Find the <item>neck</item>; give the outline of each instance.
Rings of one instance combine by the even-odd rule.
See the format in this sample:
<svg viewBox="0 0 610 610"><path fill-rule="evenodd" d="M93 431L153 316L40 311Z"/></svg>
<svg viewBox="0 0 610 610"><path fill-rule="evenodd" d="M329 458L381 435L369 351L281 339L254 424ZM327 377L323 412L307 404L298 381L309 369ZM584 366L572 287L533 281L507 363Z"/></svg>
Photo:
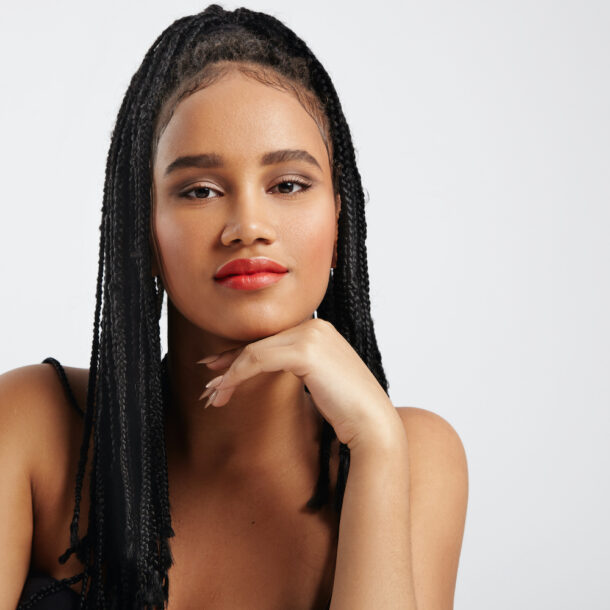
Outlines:
<svg viewBox="0 0 610 610"><path fill-rule="evenodd" d="M219 481L226 479L226 474L247 476L253 472L274 471L307 460L316 466L321 417L305 390L302 381L292 373L283 371L259 374L245 381L237 387L228 403L224 406L203 408L207 399L198 400L208 381L225 371L212 370L196 361L207 355L247 344L205 335L173 310L168 317L168 351L167 360L170 404L166 419L166 435L168 458L179 464L182 469L210 479L217 477Z"/></svg>

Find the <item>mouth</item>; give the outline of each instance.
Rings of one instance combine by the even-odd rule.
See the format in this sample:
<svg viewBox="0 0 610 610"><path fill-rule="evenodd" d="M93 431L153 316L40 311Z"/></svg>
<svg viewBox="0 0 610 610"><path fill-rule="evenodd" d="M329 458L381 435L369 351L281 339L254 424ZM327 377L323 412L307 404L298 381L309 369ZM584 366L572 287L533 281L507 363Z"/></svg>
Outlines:
<svg viewBox="0 0 610 610"><path fill-rule="evenodd" d="M219 268L214 276L217 281L231 276L254 275L261 273L283 274L289 270L286 267L274 260L266 257L259 256L250 258L240 258L232 260L226 263Z"/></svg>
<svg viewBox="0 0 610 610"><path fill-rule="evenodd" d="M279 282L287 272L274 272L266 270L254 273L247 273L226 275L220 278L216 278L216 282L225 287L240 290L256 290Z"/></svg>

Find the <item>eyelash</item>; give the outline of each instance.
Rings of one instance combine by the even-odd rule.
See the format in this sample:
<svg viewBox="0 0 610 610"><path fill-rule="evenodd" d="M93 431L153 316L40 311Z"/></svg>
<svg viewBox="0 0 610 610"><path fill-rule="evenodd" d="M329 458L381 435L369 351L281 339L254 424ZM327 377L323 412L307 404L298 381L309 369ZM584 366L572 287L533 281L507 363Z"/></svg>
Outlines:
<svg viewBox="0 0 610 610"><path fill-rule="evenodd" d="M283 195L290 198L300 193L307 191L313 184L296 177L285 179L277 183L271 188L275 188L283 184L289 183L299 185L301 189L292 193L280 193ZM188 199L197 199L201 200L212 199L215 197L192 197L188 195L193 191L199 189L208 189L212 191L218 190L204 185L196 186L180 193L180 197Z"/></svg>

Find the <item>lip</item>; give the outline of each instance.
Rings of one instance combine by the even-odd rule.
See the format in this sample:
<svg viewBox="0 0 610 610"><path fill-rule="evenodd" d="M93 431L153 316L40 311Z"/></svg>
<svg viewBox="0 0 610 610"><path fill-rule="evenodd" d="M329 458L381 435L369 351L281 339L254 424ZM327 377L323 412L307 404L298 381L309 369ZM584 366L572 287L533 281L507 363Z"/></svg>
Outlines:
<svg viewBox="0 0 610 610"><path fill-rule="evenodd" d="M251 258L241 258L232 260L221 266L216 272L214 276L215 280L220 280L229 276L234 276L242 278L252 275L263 276L277 276L274 280L280 279L284 273L288 272L288 269L275 260L265 257L253 257Z"/></svg>
<svg viewBox="0 0 610 610"><path fill-rule="evenodd" d="M265 271L260 273L236 275L231 275L215 280L220 284L226 287L234 289L247 291L256 290L275 283L281 280L286 274L286 272L280 273L274 273Z"/></svg>

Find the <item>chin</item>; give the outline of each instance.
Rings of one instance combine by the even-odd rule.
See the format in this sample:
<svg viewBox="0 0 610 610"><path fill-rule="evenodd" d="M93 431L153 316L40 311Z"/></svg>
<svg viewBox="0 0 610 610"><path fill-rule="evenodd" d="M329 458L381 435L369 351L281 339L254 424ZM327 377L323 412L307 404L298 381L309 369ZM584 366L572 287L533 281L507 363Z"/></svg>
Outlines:
<svg viewBox="0 0 610 610"><path fill-rule="evenodd" d="M297 317L293 320L279 319L277 315L271 316L265 316L263 315L254 320L239 320L235 318L231 321L226 319L222 329L218 329L214 334L223 335L232 340L246 342L253 342L271 336L300 324L303 320Z"/></svg>

